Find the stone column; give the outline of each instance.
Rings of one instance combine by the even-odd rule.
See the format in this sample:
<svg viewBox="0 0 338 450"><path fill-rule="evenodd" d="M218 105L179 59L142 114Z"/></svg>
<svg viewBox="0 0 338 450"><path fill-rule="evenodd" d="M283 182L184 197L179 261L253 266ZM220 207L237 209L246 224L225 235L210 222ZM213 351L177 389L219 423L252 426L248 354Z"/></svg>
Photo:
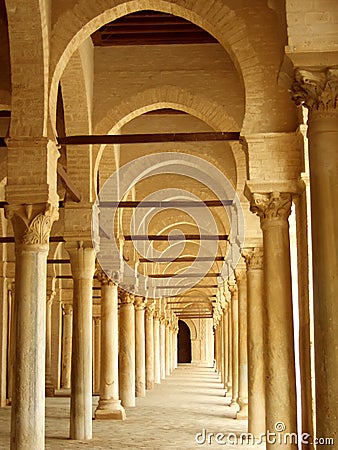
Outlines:
<svg viewBox="0 0 338 450"><path fill-rule="evenodd" d="M136 383L135 388L137 397L144 397L146 393L146 386L145 363L145 301L144 297L135 296L135 345L136 349L135 370L135 375Z"/></svg>
<svg viewBox="0 0 338 450"><path fill-rule="evenodd" d="M161 380L161 376L160 355L160 323L159 318L160 320L159 311L155 309L154 314L153 322L154 328L154 381L156 384L160 384Z"/></svg>
<svg viewBox="0 0 338 450"><path fill-rule="evenodd" d="M163 381L166 377L165 364L165 318L164 316L160 316L160 362L161 374L161 378Z"/></svg>
<svg viewBox="0 0 338 450"><path fill-rule="evenodd" d="M11 421L11 439L10 446L11 450L44 450L45 432L44 420L45 410L45 387L46 289L47 258L49 246L49 237L52 224L57 217L56 210L49 204L40 204L38 205L12 206L6 207L6 217L11 220L14 229L16 258L15 279L14 346L14 364Z"/></svg>
<svg viewBox="0 0 338 450"><path fill-rule="evenodd" d="M230 406L238 407L238 395L239 373L239 368L238 329L238 290L236 284L232 283L229 283L229 289L231 293L231 329L232 333L231 337L232 345L232 395L231 402Z"/></svg>
<svg viewBox="0 0 338 450"><path fill-rule="evenodd" d="M228 307L228 356L229 354L228 361L228 372L227 391L227 396L232 396L232 306L231 301L229 298Z"/></svg>
<svg viewBox="0 0 338 450"><path fill-rule="evenodd" d="M332 318L338 318L338 305L336 297L338 290L338 259L336 237L338 226L337 204L338 190L337 176L338 158L337 146L338 136L338 112L337 103L338 81L338 69L335 67L322 70L300 69L296 70L296 82L294 86L294 95L298 104L303 103L309 110L308 131L310 180L311 196L311 213L313 264L314 337L316 384L316 424L317 436L332 437L337 443L338 403L337 380L338 366L338 358L331 356L336 354L338 343L338 322Z"/></svg>
<svg viewBox="0 0 338 450"><path fill-rule="evenodd" d="M252 194L251 203L251 211L257 213L261 219L261 227L263 232L264 260L265 311L264 340L265 384L266 410L266 430L273 430L276 422L283 422L286 428L286 432L293 433L297 432L297 418L293 322L291 279L289 232L288 218L291 211L291 194L274 192L266 194ZM288 444L283 447L289 449L298 447L294 445ZM274 445L267 443L267 450L273 449Z"/></svg>
<svg viewBox="0 0 338 450"><path fill-rule="evenodd" d="M265 398L264 375L264 344L263 340L264 326L264 318L263 255L263 249L259 247L244 250L244 255L247 266L247 295L248 309L247 313L248 337L248 432L256 436L266 432L265 423Z"/></svg>
<svg viewBox="0 0 338 450"><path fill-rule="evenodd" d="M95 266L95 254L92 246L92 242L82 242L66 242L65 247L70 257L71 267L73 279L73 324L72 347L71 386L70 421L70 439L79 440L92 439L92 342L92 289Z"/></svg>
<svg viewBox="0 0 338 450"><path fill-rule="evenodd" d="M55 393L55 388L53 384L52 377L52 308L53 300L56 294L55 290L51 290L47 292L46 315L46 362L45 385L45 393L46 397L53 397Z"/></svg>
<svg viewBox="0 0 338 450"><path fill-rule="evenodd" d="M248 358L247 335L247 285L246 268L243 263L244 267L238 265L235 271L236 281L238 288L239 328L239 393L238 402L240 409L237 414L237 419L248 419Z"/></svg>
<svg viewBox="0 0 338 450"><path fill-rule="evenodd" d="M173 371L173 327L172 320L171 318L169 325L169 365L170 375Z"/></svg>
<svg viewBox="0 0 338 450"><path fill-rule="evenodd" d="M116 283L97 265L95 274L101 285L101 351L100 390L100 397L98 405L95 411L95 419L104 419L123 420L126 418L125 411L121 404L119 397L118 349L118 288Z"/></svg>
<svg viewBox="0 0 338 450"><path fill-rule="evenodd" d="M229 332L228 327L228 305L225 301L225 305L223 309L223 318L222 316L223 324L223 334L224 356L223 364L224 380L224 385L226 392L228 389L228 367L229 361L228 363L229 355L229 347L228 336Z"/></svg>
<svg viewBox="0 0 338 450"><path fill-rule="evenodd" d="M71 385L71 366L72 344L72 321L73 309L72 304L66 303L62 303L63 319L62 344L62 367L61 384L61 388L66 389L70 389Z"/></svg>
<svg viewBox="0 0 338 450"><path fill-rule="evenodd" d="M100 371L101 341L101 318L97 316L93 318L93 345L94 351L93 366L93 373L94 377L93 390L95 394L100 393Z"/></svg>
<svg viewBox="0 0 338 450"><path fill-rule="evenodd" d="M149 390L153 389L154 385L154 327L153 323L154 311L154 304L152 303L146 306L146 322L145 326L146 332L146 347L145 351L146 371L146 389Z"/></svg>
<svg viewBox="0 0 338 450"><path fill-rule="evenodd" d="M174 349L173 353L174 367L175 370L178 366L178 323L177 320L173 330Z"/></svg>
<svg viewBox="0 0 338 450"><path fill-rule="evenodd" d="M135 322L134 299L134 295L122 289L119 289L120 306L119 319L119 388L121 402L124 407L135 407L136 403L135 398Z"/></svg>
<svg viewBox="0 0 338 450"><path fill-rule="evenodd" d="M166 376L170 376L171 372L170 371L170 331L169 327L170 323L168 319L166 319L165 324L165 372Z"/></svg>

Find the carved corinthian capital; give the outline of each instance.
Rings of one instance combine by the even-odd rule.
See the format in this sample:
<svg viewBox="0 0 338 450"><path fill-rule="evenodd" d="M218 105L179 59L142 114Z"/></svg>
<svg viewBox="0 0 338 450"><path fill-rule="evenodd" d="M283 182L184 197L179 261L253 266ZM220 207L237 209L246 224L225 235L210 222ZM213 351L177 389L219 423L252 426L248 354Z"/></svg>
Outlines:
<svg viewBox="0 0 338 450"><path fill-rule="evenodd" d="M96 262L95 269L95 275L96 279L100 282L101 286L112 286L118 283L113 279L114 278L113 274L110 275L108 274L103 270L98 262Z"/></svg>
<svg viewBox="0 0 338 450"><path fill-rule="evenodd" d="M296 69L295 74L295 80L292 87L292 96L297 105L303 104L312 111L331 111L337 108L338 86L338 68L332 68L321 71L312 71L300 69Z"/></svg>
<svg viewBox="0 0 338 450"><path fill-rule="evenodd" d="M134 302L134 295L127 291L119 287L118 290L118 296L120 300L121 304L133 304Z"/></svg>
<svg viewBox="0 0 338 450"><path fill-rule="evenodd" d="M50 204L39 205L12 205L6 206L6 217L11 220L13 226L16 243L23 245L48 245L49 243L50 232L54 221L58 219L58 212L56 208Z"/></svg>
<svg viewBox="0 0 338 450"><path fill-rule="evenodd" d="M251 198L251 202L250 211L258 215L262 220L277 219L282 219L287 220L291 212L291 194L287 193L272 192L272 193L263 194L253 193Z"/></svg>
<svg viewBox="0 0 338 450"><path fill-rule="evenodd" d="M247 266L247 270L262 270L263 268L263 248L259 247L256 248L244 249L243 254L244 259Z"/></svg>

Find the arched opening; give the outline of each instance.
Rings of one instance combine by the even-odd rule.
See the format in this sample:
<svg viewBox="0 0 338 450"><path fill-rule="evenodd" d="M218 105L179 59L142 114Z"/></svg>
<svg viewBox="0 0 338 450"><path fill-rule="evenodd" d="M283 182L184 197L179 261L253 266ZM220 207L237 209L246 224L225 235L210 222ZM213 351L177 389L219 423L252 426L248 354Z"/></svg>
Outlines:
<svg viewBox="0 0 338 450"><path fill-rule="evenodd" d="M183 321L179 319L178 326L179 324L178 339L178 363L191 363L191 342L190 329L188 325Z"/></svg>

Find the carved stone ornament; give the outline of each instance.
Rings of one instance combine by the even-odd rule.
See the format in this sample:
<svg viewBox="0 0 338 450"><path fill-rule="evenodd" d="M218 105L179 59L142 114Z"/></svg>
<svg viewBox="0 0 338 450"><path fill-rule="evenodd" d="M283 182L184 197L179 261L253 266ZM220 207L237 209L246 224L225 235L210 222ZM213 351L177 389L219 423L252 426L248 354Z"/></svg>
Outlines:
<svg viewBox="0 0 338 450"><path fill-rule="evenodd" d="M95 276L102 286L112 286L117 284L116 281L115 282L112 278L114 277L108 275L101 267L98 262L96 262L95 271Z"/></svg>
<svg viewBox="0 0 338 450"><path fill-rule="evenodd" d="M16 241L21 244L28 245L42 245L49 244L50 231L54 222L58 217L57 209L50 204L47 204L42 206L38 205L33 205L11 206L6 207L6 217L12 221L15 234Z"/></svg>
<svg viewBox="0 0 338 450"><path fill-rule="evenodd" d="M146 319L152 319L154 317L155 309L155 304L153 303L148 303L145 310Z"/></svg>
<svg viewBox="0 0 338 450"><path fill-rule="evenodd" d="M133 304L134 300L134 295L123 289L119 287L118 290L118 296L121 302L121 304Z"/></svg>
<svg viewBox="0 0 338 450"><path fill-rule="evenodd" d="M337 108L338 86L338 68L331 68L324 71L311 71L303 69L295 69L295 80L291 90L293 99L297 105L304 104L309 110L324 111L331 111Z"/></svg>
<svg viewBox="0 0 338 450"><path fill-rule="evenodd" d="M145 298L141 296L137 296L135 295L134 305L136 310L142 310L144 309L146 305Z"/></svg>
<svg viewBox="0 0 338 450"><path fill-rule="evenodd" d="M291 194L286 193L272 192L274 193L262 194L252 194L251 202L250 211L258 215L262 220L271 219L282 219L287 220L291 212Z"/></svg>
<svg viewBox="0 0 338 450"><path fill-rule="evenodd" d="M255 270L255 269L259 270L263 269L263 250L260 246L256 248L246 249L243 252L243 256L245 260L247 266L247 270Z"/></svg>

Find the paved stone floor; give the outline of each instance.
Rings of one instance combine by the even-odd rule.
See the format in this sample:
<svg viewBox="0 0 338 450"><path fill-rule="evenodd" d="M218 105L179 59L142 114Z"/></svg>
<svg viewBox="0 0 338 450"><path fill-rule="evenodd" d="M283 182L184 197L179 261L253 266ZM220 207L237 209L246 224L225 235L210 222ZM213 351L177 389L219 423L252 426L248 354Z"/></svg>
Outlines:
<svg viewBox="0 0 338 450"><path fill-rule="evenodd" d="M195 437L205 429L207 433L222 434L234 433L238 434L246 432L247 422L234 420L236 411L228 406L230 399L226 397L218 377L212 368L187 365L182 365L169 377L153 390L148 392L145 398L138 398L136 408L127 409L127 420L122 422L118 421L101 421L93 420L93 440L85 442L68 440L69 414L69 398L62 397L46 398L46 449L71 449L75 450L86 449L114 449L118 450L131 449L143 449L160 450L173 449L177 450L202 448L209 449L225 448L230 449L246 449L259 447L245 444L235 446L228 443L221 445L214 442L215 437L211 437L211 444L203 443L204 435L199 436L200 444L197 443ZM0 408L0 449L9 450L10 407ZM98 397L93 398L93 412L97 403ZM225 438L220 438L221 442L225 442Z"/></svg>

